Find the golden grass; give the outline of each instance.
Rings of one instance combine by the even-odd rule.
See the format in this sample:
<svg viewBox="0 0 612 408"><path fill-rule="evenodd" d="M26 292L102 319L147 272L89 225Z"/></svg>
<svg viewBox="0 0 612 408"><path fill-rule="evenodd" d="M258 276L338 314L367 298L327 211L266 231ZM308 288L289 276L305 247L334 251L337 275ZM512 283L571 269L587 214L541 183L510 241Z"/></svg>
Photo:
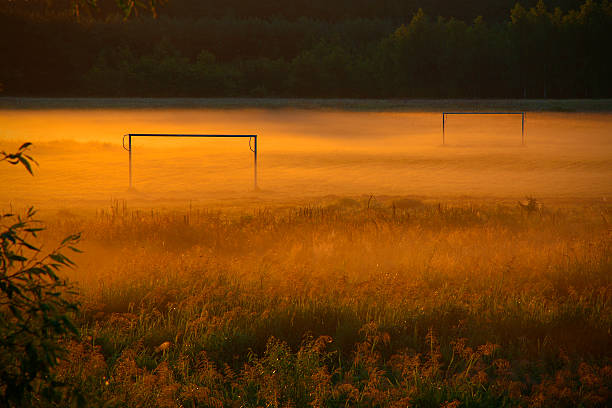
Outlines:
<svg viewBox="0 0 612 408"><path fill-rule="evenodd" d="M69 273L82 292L83 311L79 317L83 337L69 345L72 354L59 370L64 380L86 397L90 406L253 406L580 406L605 406L612 397L611 329L612 325L612 242L609 223L612 207L604 203L526 209L516 204L422 202L415 199L322 199L311 205L254 209L173 211L169 210L134 210L118 205L89 217L57 216L48 227L58 235L83 230L85 254L77 261L81 267Z"/></svg>

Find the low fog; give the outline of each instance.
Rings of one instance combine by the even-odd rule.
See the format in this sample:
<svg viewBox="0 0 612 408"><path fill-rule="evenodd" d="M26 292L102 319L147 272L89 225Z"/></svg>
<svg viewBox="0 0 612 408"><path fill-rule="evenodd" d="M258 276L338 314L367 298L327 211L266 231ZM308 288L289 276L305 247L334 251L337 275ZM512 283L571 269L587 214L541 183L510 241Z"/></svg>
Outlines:
<svg viewBox="0 0 612 408"><path fill-rule="evenodd" d="M528 195L547 198L605 198L612 193L612 115L588 113L527 113L525 146L521 146L521 116L449 116L446 122L446 144L442 145L441 113L437 112L421 113L346 112L332 110L254 109L215 110L211 109L83 109L35 110L9 110L0 112L0 149L10 152L26 141L33 142L32 154L40 164L33 177L13 166L0 167L0 178L12 189L3 189L0 201L18 206L32 204L45 208L107 205L110 199L126 199L133 205L152 205L247 198L264 201L327 195L354 195L359 194L489 198L520 198ZM258 134L259 154L258 167L260 192L253 194L253 157L247 139L185 139L135 138L133 142L134 192L128 192L128 152L121 148L123 134L144 132Z"/></svg>

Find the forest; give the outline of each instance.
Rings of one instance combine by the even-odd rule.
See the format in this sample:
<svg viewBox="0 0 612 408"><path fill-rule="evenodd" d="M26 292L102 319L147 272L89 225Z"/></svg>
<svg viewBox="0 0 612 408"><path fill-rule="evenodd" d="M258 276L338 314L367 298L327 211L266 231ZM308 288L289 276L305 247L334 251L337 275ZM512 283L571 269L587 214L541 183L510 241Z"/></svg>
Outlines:
<svg viewBox="0 0 612 408"><path fill-rule="evenodd" d="M313 1L195 0L106 1L72 0L0 0L0 96L84 96L201 97L224 96L280 97L437 98L606 98L612 96L610 41L612 37L612 4L607 0L527 2L473 0L465 2L408 0Z"/></svg>

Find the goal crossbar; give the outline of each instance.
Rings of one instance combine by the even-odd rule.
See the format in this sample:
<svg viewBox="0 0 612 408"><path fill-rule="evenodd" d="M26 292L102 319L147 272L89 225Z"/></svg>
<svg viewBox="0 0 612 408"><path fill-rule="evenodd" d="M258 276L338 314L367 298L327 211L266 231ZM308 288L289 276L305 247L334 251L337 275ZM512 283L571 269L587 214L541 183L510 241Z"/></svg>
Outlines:
<svg viewBox="0 0 612 408"><path fill-rule="evenodd" d="M442 112L442 126L443 146L445 143L445 120L447 115L521 115L521 140L523 147L525 144L525 120L526 112Z"/></svg>
<svg viewBox="0 0 612 408"><path fill-rule="evenodd" d="M257 134L172 134L150 133L130 133L123 136L122 144L124 149L128 151L129 155L129 185L130 191L133 187L132 164L132 138L137 137L165 137L188 138L249 138L249 149L254 153L253 172L253 177L254 189L258 191L257 168L257 155L258 151L257 144ZM126 145L126 138L128 139L127 146ZM251 145L251 140L253 140L253 145Z"/></svg>

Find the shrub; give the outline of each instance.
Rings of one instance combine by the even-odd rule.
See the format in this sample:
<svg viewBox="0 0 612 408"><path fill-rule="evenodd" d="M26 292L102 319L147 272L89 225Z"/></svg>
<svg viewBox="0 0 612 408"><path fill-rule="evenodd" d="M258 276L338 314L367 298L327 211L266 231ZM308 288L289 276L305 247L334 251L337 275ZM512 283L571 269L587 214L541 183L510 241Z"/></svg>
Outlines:
<svg viewBox="0 0 612 408"><path fill-rule="evenodd" d="M30 207L24 215L5 213L0 215L0 406L30 406L34 395L40 400L55 400L61 397L59 383L54 379L53 370L65 350L59 341L64 335L78 332L70 319L70 312L77 311L78 303L71 298L73 293L67 281L60 278L56 273L61 269L75 264L61 252L67 249L78 251L73 245L80 239L79 234L69 235L52 251L45 253L34 242L38 233L44 229L35 218L36 211ZM0 161L6 161L11 164L21 164L32 174L31 162L36 163L26 152L30 144L26 143L15 153L0 152Z"/></svg>

